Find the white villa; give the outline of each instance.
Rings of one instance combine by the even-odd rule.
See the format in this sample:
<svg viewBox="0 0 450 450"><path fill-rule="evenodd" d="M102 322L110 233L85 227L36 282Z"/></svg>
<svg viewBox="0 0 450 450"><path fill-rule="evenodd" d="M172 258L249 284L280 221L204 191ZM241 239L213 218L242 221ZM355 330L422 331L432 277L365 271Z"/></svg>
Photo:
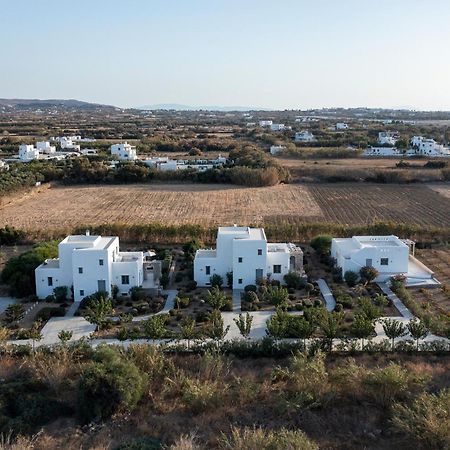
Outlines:
<svg viewBox="0 0 450 450"><path fill-rule="evenodd" d="M54 154L56 151L56 147L51 145L50 142L46 141L41 141L36 143L36 147L39 152L39 153L46 154Z"/></svg>
<svg viewBox="0 0 450 450"><path fill-rule="evenodd" d="M286 147L281 145L273 145L270 147L270 151L271 155L276 155L283 152L285 149L286 151Z"/></svg>
<svg viewBox="0 0 450 450"><path fill-rule="evenodd" d="M286 129L285 124L277 123L273 123L270 125L271 131L282 131Z"/></svg>
<svg viewBox="0 0 450 450"><path fill-rule="evenodd" d="M5 171L9 170L9 163L8 165L5 161L1 160L0 161L0 171Z"/></svg>
<svg viewBox="0 0 450 450"><path fill-rule="evenodd" d="M154 157L146 159L142 162L148 166L162 171L166 171L185 170L189 169L199 171L199 172L208 170L218 166L222 166L227 162L227 158L220 155L215 159L177 160L170 159L167 157Z"/></svg>
<svg viewBox="0 0 450 450"><path fill-rule="evenodd" d="M110 149L111 153L111 155L116 156L121 160L129 160L133 161L137 159L136 147L131 145L126 142L122 143L120 143L111 145Z"/></svg>
<svg viewBox="0 0 450 450"><path fill-rule="evenodd" d="M79 302L85 297L99 291L104 291L110 294L113 285L119 287L119 295L128 295L131 288L135 286L155 287L154 280L153 266L152 262L147 262L143 252L119 252L119 237L113 237L91 236L87 233L86 235L70 235L58 244L58 252L59 258L47 260L35 269L36 293L39 298L43 299L52 294L55 287L65 286L73 290L74 301Z"/></svg>
<svg viewBox="0 0 450 450"><path fill-rule="evenodd" d="M442 144L438 144L434 139L428 139L424 137L420 136L414 136L410 142L411 147L407 153L410 156L416 155L433 156L442 157L446 157L450 156L450 148L446 147Z"/></svg>
<svg viewBox="0 0 450 450"><path fill-rule="evenodd" d="M315 141L315 136L310 132L306 130L298 132L296 132L294 137L294 141L297 142L311 142Z"/></svg>
<svg viewBox="0 0 450 450"><path fill-rule="evenodd" d="M34 160L39 158L39 150L35 147L32 145L25 144L21 144L19 147L19 159L24 162L26 162Z"/></svg>
<svg viewBox="0 0 450 450"><path fill-rule="evenodd" d="M376 280L382 282L387 281L391 276L400 275L406 275L409 284L435 284L437 283L433 276L433 272L414 257L415 242L401 239L391 234L390 236L354 236L351 238L333 238L331 248L331 256L336 259L336 265L342 269L342 276L347 271L352 271L358 273L362 267L368 266L373 267L378 270L379 274Z"/></svg>
<svg viewBox="0 0 450 450"><path fill-rule="evenodd" d="M75 139L73 138L78 138L78 136L63 136L65 137L61 137L57 138L57 140L60 144L61 145L61 149L66 150L76 151L80 151L80 145L74 143Z"/></svg>
<svg viewBox="0 0 450 450"><path fill-rule="evenodd" d="M271 127L273 123L273 121L271 120L260 120L259 122L259 126L262 127Z"/></svg>
<svg viewBox="0 0 450 450"><path fill-rule="evenodd" d="M337 130L345 130L349 129L349 127L347 123L336 123L335 128Z"/></svg>
<svg viewBox="0 0 450 450"><path fill-rule="evenodd" d="M290 243L268 243L263 228L233 227L219 227L217 237L216 249L197 250L194 261L194 278L199 286L210 286L210 279L213 274L221 275L226 285L227 273L232 272L233 276L233 289L242 289L247 285L256 283L258 279L266 277L283 282L283 276L292 271L303 273L303 251L295 245Z"/></svg>
<svg viewBox="0 0 450 450"><path fill-rule="evenodd" d="M363 155L366 156L402 156L403 152L395 147L369 147L364 150Z"/></svg>
<svg viewBox="0 0 450 450"><path fill-rule="evenodd" d="M378 143L381 145L386 145L395 146L399 138L399 137L398 133L394 132L384 131L378 133Z"/></svg>

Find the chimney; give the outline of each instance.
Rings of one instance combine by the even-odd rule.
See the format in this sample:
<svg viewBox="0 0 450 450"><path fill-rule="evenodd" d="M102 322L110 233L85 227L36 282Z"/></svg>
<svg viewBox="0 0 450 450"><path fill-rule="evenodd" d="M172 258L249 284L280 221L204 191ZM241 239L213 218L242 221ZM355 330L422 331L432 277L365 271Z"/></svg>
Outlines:
<svg viewBox="0 0 450 450"><path fill-rule="evenodd" d="M85 233L86 236L90 236L90 231L87 229Z"/></svg>

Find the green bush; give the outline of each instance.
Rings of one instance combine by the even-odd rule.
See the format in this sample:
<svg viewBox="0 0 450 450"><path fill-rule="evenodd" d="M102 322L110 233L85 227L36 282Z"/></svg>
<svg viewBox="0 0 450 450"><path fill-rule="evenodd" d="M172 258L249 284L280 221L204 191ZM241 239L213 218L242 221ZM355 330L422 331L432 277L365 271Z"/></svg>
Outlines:
<svg viewBox="0 0 450 450"><path fill-rule="evenodd" d="M359 274L353 271L346 271L344 274L344 279L346 283L347 283L349 287L354 287L357 283L359 279Z"/></svg>
<svg viewBox="0 0 450 450"><path fill-rule="evenodd" d="M331 249L332 237L333 236L327 235L319 235L314 237L311 241L311 246L320 254L324 255L329 253Z"/></svg>
<svg viewBox="0 0 450 450"><path fill-rule="evenodd" d="M159 450L163 449L161 442L157 438L149 437L142 437L140 438L136 438L124 443L119 446L114 449L116 450ZM188 450L190 449L185 449Z"/></svg>
<svg viewBox="0 0 450 450"><path fill-rule="evenodd" d="M82 372L78 388L78 405L80 417L85 423L95 419L105 419L116 413L133 409L141 398L143 394L146 380L134 363L120 356L119 352L113 348L100 347L94 354L93 358L95 362L90 363Z"/></svg>
<svg viewBox="0 0 450 450"><path fill-rule="evenodd" d="M257 286L252 284L250 285L246 285L244 289L244 290L246 293L249 292L257 292Z"/></svg>
<svg viewBox="0 0 450 450"><path fill-rule="evenodd" d="M450 448L450 389L445 389L436 394L424 393L419 396L410 405L404 405L399 403L394 405L392 421L395 427L404 432L414 443L420 442L424 448L437 450Z"/></svg>
<svg viewBox="0 0 450 450"><path fill-rule="evenodd" d="M40 310L36 316L36 320L48 321L50 318L55 317L64 317L66 312L64 307L59 307L55 308L51 307L45 307Z"/></svg>

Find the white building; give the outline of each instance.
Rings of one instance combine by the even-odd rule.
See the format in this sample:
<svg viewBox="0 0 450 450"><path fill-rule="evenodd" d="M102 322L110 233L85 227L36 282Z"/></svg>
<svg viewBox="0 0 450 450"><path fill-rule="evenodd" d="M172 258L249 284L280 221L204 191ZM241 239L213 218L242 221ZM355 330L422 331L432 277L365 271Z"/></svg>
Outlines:
<svg viewBox="0 0 450 450"><path fill-rule="evenodd" d="M271 130L274 131L284 131L286 127L285 128L285 124L277 123L272 123L270 126Z"/></svg>
<svg viewBox="0 0 450 450"><path fill-rule="evenodd" d="M420 136L414 136L410 142L411 147L407 153L410 156L416 155L433 156L439 157L446 156L450 156L450 149L441 144L439 144L433 139L428 139L424 137Z"/></svg>
<svg viewBox="0 0 450 450"><path fill-rule="evenodd" d="M369 147L364 150L363 155L366 156L401 156L403 155L402 151L398 149L395 147Z"/></svg>
<svg viewBox="0 0 450 450"><path fill-rule="evenodd" d="M0 171L5 171L9 170L9 166L5 161L1 160L0 161Z"/></svg>
<svg viewBox="0 0 450 450"><path fill-rule="evenodd" d="M336 123L335 128L337 130L345 130L349 129L349 127L347 123Z"/></svg>
<svg viewBox="0 0 450 450"><path fill-rule="evenodd" d="M64 286L73 290L74 301L80 301L85 297L100 291L111 293L112 286L118 286L120 295L128 295L130 289L135 286L154 287L153 271L148 270L153 268L152 263L144 261L144 252L119 252L119 237L112 237L92 236L88 235L72 235L67 237L59 243L58 250L59 258L47 260L35 269L36 290L37 295L41 300L52 294L55 287Z"/></svg>
<svg viewBox="0 0 450 450"><path fill-rule="evenodd" d="M389 280L390 276L401 275L406 276L408 285L440 284L433 277L434 273L414 257L415 242L408 240L402 240L395 236L391 235L389 236L355 236L351 238L336 238L332 239L331 251L331 256L336 259L336 265L342 269L342 276L347 271L359 272L361 268L366 266L373 267L379 272L379 276L374 280L381 282Z"/></svg>
<svg viewBox="0 0 450 450"><path fill-rule="evenodd" d="M36 143L36 147L41 154L54 154L56 151L56 147L51 145L50 142L46 141L41 141Z"/></svg>
<svg viewBox="0 0 450 450"><path fill-rule="evenodd" d="M292 271L303 273L303 251L292 243L268 243L263 228L240 227L234 226L232 227L219 227L217 237L216 249L197 250L194 262L194 278L199 286L209 286L211 276L215 274L220 275L226 284L227 273L232 272L233 276L233 289L242 289L247 285L256 283L258 279L266 277L283 282L283 276Z"/></svg>
<svg viewBox="0 0 450 450"><path fill-rule="evenodd" d="M120 160L130 160L132 161L137 159L136 147L131 145L126 142L122 143L116 144L114 144L110 147L111 155L117 156Z"/></svg>
<svg viewBox="0 0 450 450"><path fill-rule="evenodd" d="M381 145L386 145L395 146L399 138L399 137L398 133L394 132L384 131L378 133L378 143Z"/></svg>
<svg viewBox="0 0 450 450"><path fill-rule="evenodd" d="M39 150L35 147L32 145L25 144L21 144L19 147L19 159L24 162L26 162L34 160L39 158Z"/></svg>
<svg viewBox="0 0 450 450"><path fill-rule="evenodd" d="M306 130L302 130L304 131L297 132L295 133L294 140L296 142L311 142L315 141L315 136L310 132Z"/></svg>
<svg viewBox="0 0 450 450"><path fill-rule="evenodd" d="M285 146L279 145L272 145L270 148L270 152L272 155L276 155L283 152L286 148Z"/></svg>
<svg viewBox="0 0 450 450"><path fill-rule="evenodd" d="M63 136L65 137L60 137L56 139L60 144L61 148L61 149L66 150L76 151L80 151L80 145L75 144L73 139L79 137L77 136Z"/></svg>
<svg viewBox="0 0 450 450"><path fill-rule="evenodd" d="M260 120L259 122L259 126L262 127L271 127L273 123L273 121L271 120Z"/></svg>

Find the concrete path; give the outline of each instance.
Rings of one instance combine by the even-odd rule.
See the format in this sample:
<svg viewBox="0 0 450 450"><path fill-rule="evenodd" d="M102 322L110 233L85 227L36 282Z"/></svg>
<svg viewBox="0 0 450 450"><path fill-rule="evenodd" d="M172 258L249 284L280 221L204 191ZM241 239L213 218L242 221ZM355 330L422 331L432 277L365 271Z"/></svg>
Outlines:
<svg viewBox="0 0 450 450"><path fill-rule="evenodd" d="M326 309L329 311L334 311L336 304L335 298L334 297L325 280L323 279L318 279L317 282L318 286L325 301L326 305Z"/></svg>
<svg viewBox="0 0 450 450"><path fill-rule="evenodd" d="M132 322L139 322L144 321L155 315L164 314L168 314L170 310L175 308L175 299L178 293L178 290L174 289L175 290L168 290L162 291L163 295L167 295L167 297L164 308L160 311L156 313L139 316L132 319Z"/></svg>
<svg viewBox="0 0 450 450"><path fill-rule="evenodd" d="M240 313L241 311L241 294L245 291L241 289L234 289L232 292L233 308L233 312L236 313Z"/></svg>
<svg viewBox="0 0 450 450"><path fill-rule="evenodd" d="M263 339L266 335L266 322L274 312L272 311L255 311L248 313L253 317L252 326L249 338L253 340ZM222 316L224 321L224 325L225 327L229 325L230 327L229 331L225 337L225 340L242 339L242 335L233 319L239 317L239 313L231 312L222 312ZM243 312L242 315L246 315L246 312Z"/></svg>
<svg viewBox="0 0 450 450"><path fill-rule="evenodd" d="M49 345L59 343L58 333L63 330L72 331L73 335L70 341L79 341L82 337L87 338L96 330L96 326L90 323L81 317L59 317L50 319L41 331L43 338L37 345Z"/></svg>
<svg viewBox="0 0 450 450"><path fill-rule="evenodd" d="M410 319L414 318L413 314L410 311L396 295L388 286L386 283L377 283L389 300L391 300L393 304L397 309L402 317L409 320Z"/></svg>
<svg viewBox="0 0 450 450"><path fill-rule="evenodd" d="M74 317L75 314L79 307L80 303L81 302L73 302L66 313L65 317L67 318L70 317Z"/></svg>
<svg viewBox="0 0 450 450"><path fill-rule="evenodd" d="M9 297L0 297L0 314L1 314L6 310L8 306L12 304L17 303L17 301L15 298Z"/></svg>

